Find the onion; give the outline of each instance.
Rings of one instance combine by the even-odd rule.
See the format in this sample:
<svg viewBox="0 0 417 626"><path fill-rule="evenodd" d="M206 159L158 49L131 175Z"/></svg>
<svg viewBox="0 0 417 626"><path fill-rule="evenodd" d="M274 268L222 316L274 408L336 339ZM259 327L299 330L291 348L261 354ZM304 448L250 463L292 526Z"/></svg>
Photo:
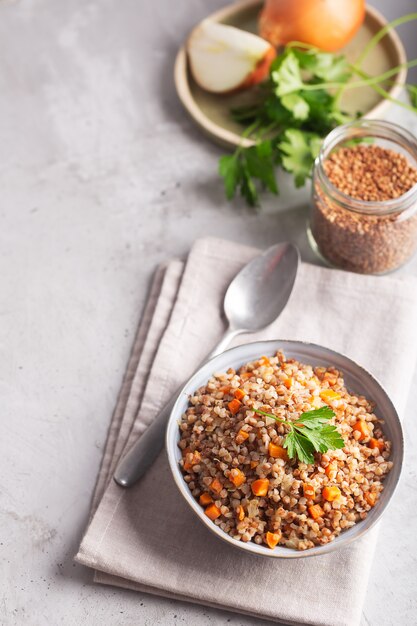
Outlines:
<svg viewBox="0 0 417 626"><path fill-rule="evenodd" d="M240 29L206 19L193 31L189 39L187 47L191 71L196 82L204 89L213 93L228 93L255 85L264 80L268 74L270 66L276 55L274 47L260 37Z"/></svg>
<svg viewBox="0 0 417 626"><path fill-rule="evenodd" d="M284 45L291 41L303 42L329 52L338 50L347 44L355 34L363 22L365 15L365 0L266 0L264 7L260 15L259 24L260 35L275 46Z"/></svg>

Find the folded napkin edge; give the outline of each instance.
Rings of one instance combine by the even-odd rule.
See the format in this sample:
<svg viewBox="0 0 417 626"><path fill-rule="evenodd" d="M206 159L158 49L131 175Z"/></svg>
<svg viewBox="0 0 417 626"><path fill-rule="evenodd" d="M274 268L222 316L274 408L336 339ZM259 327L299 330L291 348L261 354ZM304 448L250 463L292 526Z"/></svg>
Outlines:
<svg viewBox="0 0 417 626"><path fill-rule="evenodd" d="M193 245L193 249L197 255L200 250L198 246L201 242L202 249L207 248L209 249L213 242L217 244L224 244L224 240L208 237L210 238L205 238L196 242L195 247ZM335 270L328 270L328 268L322 268L310 265L316 273L321 276L332 275L327 273L329 272L335 273ZM221 260L226 259L228 255L224 256L223 249L220 251L215 252L217 253L211 255L213 259L216 258ZM81 554L76 557L77 561L91 567L91 563L84 563L82 555ZM389 280L392 282L396 282L400 279L396 278L392 279L391 277L383 278L383 281ZM357 281L358 275L354 274L350 280ZM373 281L377 280L381 280L381 278L369 277ZM340 272L345 278L348 273L344 272ZM240 247L239 244L235 244L232 242L233 246ZM361 281L364 278L369 278L367 277L361 277ZM257 252L253 248L253 253ZM104 570L102 574L107 574ZM209 604L208 602L204 602L204 604ZM157 585L154 589L158 589ZM404 282L402 279L399 282ZM222 607L225 605L218 605ZM413 282L417 282L417 281L413 280ZM334 279L331 280L334 282ZM80 556L80 559L77 557Z"/></svg>

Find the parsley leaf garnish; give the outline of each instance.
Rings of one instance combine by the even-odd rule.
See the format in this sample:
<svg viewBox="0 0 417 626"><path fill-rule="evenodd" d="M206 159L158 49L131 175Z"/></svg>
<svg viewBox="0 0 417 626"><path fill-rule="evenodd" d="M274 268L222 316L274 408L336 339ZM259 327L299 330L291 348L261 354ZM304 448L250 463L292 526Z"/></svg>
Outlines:
<svg viewBox="0 0 417 626"><path fill-rule="evenodd" d="M295 423L301 423L308 428L316 428L325 423L329 421L335 414L333 410L327 405L301 414L300 420Z"/></svg>
<svg viewBox="0 0 417 626"><path fill-rule="evenodd" d="M306 179L310 174L312 166L320 148L321 140L317 134L305 132L298 129L287 129L283 135L283 139L278 144L280 150L282 154L282 164L285 170L293 173L296 187L300 187L304 184Z"/></svg>
<svg viewBox="0 0 417 626"><path fill-rule="evenodd" d="M221 157L219 161L219 174L223 177L226 196L228 200L232 199L235 194L236 189L241 177L240 164L235 154L231 155L226 155Z"/></svg>
<svg viewBox="0 0 417 626"><path fill-rule="evenodd" d="M306 437L293 429L289 432L284 441L283 446L287 451L289 458L293 458L297 457L300 461L309 464L314 463L314 456L313 456L315 449L311 441Z"/></svg>
<svg viewBox="0 0 417 626"><path fill-rule="evenodd" d="M239 146L233 155L222 156L219 162L219 174L223 178L226 197L230 200L239 192L249 205L255 207L260 205L260 191L267 190L274 194L279 194L275 173L277 165L294 175L295 185L300 188L311 174L311 170L323 136L342 121L343 113L337 108L335 96L316 85L317 81L328 80L347 80L346 70L347 64L343 57L337 57L329 53L296 50L289 47L275 59L271 65L269 81L256 91L256 101L232 110L231 116L237 122L247 126L242 136L254 139L256 145L246 148Z"/></svg>
<svg viewBox="0 0 417 626"><path fill-rule="evenodd" d="M229 200L233 197L238 189L247 202L251 206L257 206L259 202L258 187L268 189L271 193L278 194L278 188L275 176L275 168L277 155L275 148L270 140L266 140L244 150L238 151L234 154L221 157L219 164L219 174L223 176L226 196Z"/></svg>
<svg viewBox="0 0 417 626"><path fill-rule="evenodd" d="M347 60L343 55L337 56L331 53L319 52L314 49L306 50L300 50L294 48L292 52L298 60L301 67L305 70L311 73L312 76L323 80L329 82L339 81L343 82L349 78L351 74L349 68Z"/></svg>
<svg viewBox="0 0 417 626"><path fill-rule="evenodd" d="M303 82L301 74L301 70L299 62L293 51L291 50L284 52L281 58L278 56L279 62L274 65L271 72L271 78L275 86L275 95L281 98L281 97L299 90L303 87Z"/></svg>
<svg viewBox="0 0 417 626"><path fill-rule="evenodd" d="M284 107L291 112L294 118L299 120L303 120L307 119L309 114L310 108L305 98L298 93L292 93L286 95L282 97L281 102Z"/></svg>
<svg viewBox="0 0 417 626"><path fill-rule="evenodd" d="M336 414L330 407L326 406L317 409L302 413L296 421L283 420L273 414L256 409L255 413L271 418L278 422L286 425L290 429L285 438L283 445L287 450L289 458L297 458L302 463L310 464L314 462L314 452L324 453L330 449L339 449L344 447L345 443L343 439L335 426L328 423L331 418Z"/></svg>

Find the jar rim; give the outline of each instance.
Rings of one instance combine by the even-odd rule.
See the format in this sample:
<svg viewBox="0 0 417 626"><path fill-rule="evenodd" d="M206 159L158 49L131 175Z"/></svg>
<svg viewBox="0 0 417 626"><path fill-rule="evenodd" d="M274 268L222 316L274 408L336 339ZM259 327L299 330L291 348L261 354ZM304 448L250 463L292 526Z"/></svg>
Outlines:
<svg viewBox="0 0 417 626"><path fill-rule="evenodd" d="M343 192L331 182L324 170L324 163L329 153L339 144L350 139L365 137L375 137L391 141L398 144L404 149L406 149L417 163L417 140L412 133L397 124L383 120L362 119L339 126L332 130L324 139L315 162L315 168L318 172L322 182L327 186L333 199L348 210L364 214L381 216L399 212L403 213L412 206L417 197L417 182L408 191L398 197L381 201L368 201L355 198Z"/></svg>

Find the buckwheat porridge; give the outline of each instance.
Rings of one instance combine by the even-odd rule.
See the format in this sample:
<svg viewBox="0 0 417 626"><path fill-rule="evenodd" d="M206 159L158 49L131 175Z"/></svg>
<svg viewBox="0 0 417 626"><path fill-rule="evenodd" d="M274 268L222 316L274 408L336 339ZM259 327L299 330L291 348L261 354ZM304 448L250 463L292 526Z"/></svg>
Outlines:
<svg viewBox="0 0 417 626"><path fill-rule="evenodd" d="M286 358L281 351L275 355L244 364L238 371L231 369L224 373L215 373L206 384L194 393L180 423L181 468L191 493L214 523L236 540L268 545L272 550L278 544L292 549L304 550L333 541L340 533L366 517L369 510L376 505L383 487L383 480L393 465L389 460L391 444L385 437L371 401L346 389L342 373L333 368L315 367Z"/></svg>

